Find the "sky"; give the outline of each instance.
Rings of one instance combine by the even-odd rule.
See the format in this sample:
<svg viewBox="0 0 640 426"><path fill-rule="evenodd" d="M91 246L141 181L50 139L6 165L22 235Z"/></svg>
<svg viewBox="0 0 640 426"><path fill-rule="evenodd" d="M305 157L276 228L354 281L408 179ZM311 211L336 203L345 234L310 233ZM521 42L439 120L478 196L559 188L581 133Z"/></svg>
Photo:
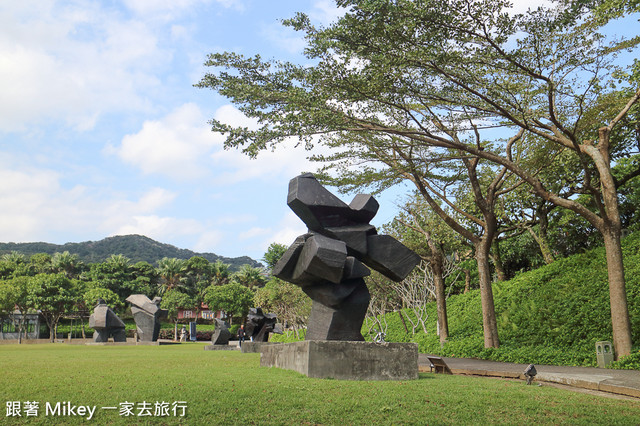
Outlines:
<svg viewBox="0 0 640 426"><path fill-rule="evenodd" d="M192 87L208 72L203 65L209 53L225 51L300 62L305 44L300 34L282 26L279 20L291 17L298 11L308 13L314 23L327 25L342 14L331 0L23 0L0 2L0 242L43 242L57 243L95 241L114 235L140 234L177 247L229 257L249 256L259 261L272 242L288 245L307 228L285 205L289 179L318 167L305 159L309 153L291 144L274 152L264 152L253 161L238 151L223 149L224 136L212 133L207 121L213 117L235 125L249 122L227 99L210 90ZM405 188L397 188L376 197L382 206L372 224L379 226L393 219ZM347 204L351 198L340 196Z"/></svg>

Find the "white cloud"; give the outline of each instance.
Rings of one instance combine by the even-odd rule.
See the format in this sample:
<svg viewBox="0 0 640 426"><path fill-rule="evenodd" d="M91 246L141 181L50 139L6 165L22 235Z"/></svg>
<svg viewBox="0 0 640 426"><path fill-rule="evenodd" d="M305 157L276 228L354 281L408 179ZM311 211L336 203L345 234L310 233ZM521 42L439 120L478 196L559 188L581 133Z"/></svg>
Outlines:
<svg viewBox="0 0 640 426"><path fill-rule="evenodd" d="M331 0L321 0L314 3L314 10L310 13L310 17L315 21L317 20L325 26L335 21L341 17L346 13L346 9L336 7L335 2Z"/></svg>
<svg viewBox="0 0 640 426"><path fill-rule="evenodd" d="M212 133L206 123L206 118L195 104L184 104L160 120L146 121L138 133L126 135L118 148L108 147L107 152L115 153L125 162L140 168L145 174L160 174L177 180L198 179L209 176L213 183L220 185L227 185L257 178L267 179L280 176L294 176L304 171L314 170L316 166L306 159L309 153L302 147L296 147L298 140L292 137L275 150L261 152L255 160L250 158L237 149L223 150L224 136ZM239 110L229 105L220 107L214 114L215 118L225 123L235 126L255 127L255 121L246 117Z"/></svg>
<svg viewBox="0 0 640 426"><path fill-rule="evenodd" d="M13 6L0 8L0 84L0 131L22 131L37 124L63 122L77 130L84 131L92 129L100 115L111 112L123 113L150 110L153 106L147 96L160 86L160 73L172 59L172 52L164 48L158 31L144 20L130 20L114 9L99 3L81 1L70 4L43 0L35 2L9 2Z"/></svg>
<svg viewBox="0 0 640 426"><path fill-rule="evenodd" d="M218 230L210 230L200 234L196 243L191 249L197 252L214 252L219 245L225 241L225 237L224 233Z"/></svg>
<svg viewBox="0 0 640 426"><path fill-rule="evenodd" d="M174 239L180 237L197 235L203 232L204 228L202 224L196 220L192 219L184 219L169 217L162 217L155 215L146 215L144 216L132 216L128 218L127 223L116 229L113 235L141 234L159 241L165 241Z"/></svg>
<svg viewBox="0 0 640 426"><path fill-rule="evenodd" d="M120 147L114 150L124 162L139 167L145 174L161 174L177 179L189 179L200 178L208 172L203 159L213 148L221 146L221 138L212 133L206 124L206 119L196 105L191 103L180 106L161 120L146 121L138 133L124 136Z"/></svg>
<svg viewBox="0 0 640 426"><path fill-rule="evenodd" d="M93 235L101 238L105 235L127 233L140 233L158 237L191 234L201 231L202 227L194 221L155 216L155 212L173 201L176 194L161 188L153 188L141 194L137 200L124 199L121 194L105 193L79 185L67 189L62 186L63 175L54 171L11 164L3 158L0 174L0 203L3 207L0 213L0 231L3 241L15 241L19 242L54 239L59 232L68 235Z"/></svg>

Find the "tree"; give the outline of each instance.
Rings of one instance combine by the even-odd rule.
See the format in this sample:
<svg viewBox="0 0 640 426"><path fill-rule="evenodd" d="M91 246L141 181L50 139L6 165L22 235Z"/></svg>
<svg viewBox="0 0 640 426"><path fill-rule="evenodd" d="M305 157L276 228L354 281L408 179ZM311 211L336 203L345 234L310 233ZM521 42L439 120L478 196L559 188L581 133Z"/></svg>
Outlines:
<svg viewBox="0 0 640 426"><path fill-rule="evenodd" d="M197 322L204 300L206 290L211 284L213 279L212 274L212 264L206 259L199 256L194 256L187 260L185 267L186 272L188 292L193 299L196 309L195 321Z"/></svg>
<svg viewBox="0 0 640 426"><path fill-rule="evenodd" d="M194 303L194 300L186 294L174 288L168 290L162 295L161 308L168 310L168 318L174 322L174 341L177 340L178 330L178 314L181 309L193 307Z"/></svg>
<svg viewBox="0 0 640 426"><path fill-rule="evenodd" d="M266 263L268 270L272 270L276 264L281 258L284 254L288 248L283 244L275 243L271 243L267 249L262 259Z"/></svg>
<svg viewBox="0 0 640 426"><path fill-rule="evenodd" d="M36 253L30 257L29 264L30 269L34 272L32 274L48 273L52 272L52 268L53 268L51 263L52 259L51 255L44 253Z"/></svg>
<svg viewBox="0 0 640 426"><path fill-rule="evenodd" d="M13 315L15 307L19 310L20 316L17 322L15 316L13 316L14 324L17 325L18 333L18 343L22 344L22 335L27 314L32 310L32 305L28 297L28 289L29 277L23 276L4 281L0 281L0 310Z"/></svg>
<svg viewBox="0 0 640 426"><path fill-rule="evenodd" d="M461 235L452 227L447 225L441 216L431 210L430 203L424 203L416 193L416 198L404 206L405 212L398 215L390 227L395 235L406 245L411 248L422 257L424 261L411 276L401 283L390 285L401 295L405 306L413 309L417 317L421 318L417 310L421 309L419 301L426 300L430 292L436 300L438 329L441 343L445 342L449 335L446 305L445 280L459 265L452 260L460 258L458 252L464 249L455 234ZM483 247L484 255L481 259L483 271L488 271L488 259L487 252L491 247ZM484 280L489 279L489 274L485 273ZM401 224L404 229L398 229L397 224ZM480 265L476 255L476 261L480 271ZM483 283L482 277L479 283L482 289ZM494 298L490 295L491 304ZM497 322L495 332L497 335Z"/></svg>
<svg viewBox="0 0 640 426"><path fill-rule="evenodd" d="M314 157L331 163L340 176L334 182L355 185L372 184L379 190L406 179L421 189L419 183L429 172L424 161L439 152L457 154L471 162L488 161L506 169L544 200L577 213L597 229L603 238L607 255L613 336L617 357L631 352L631 336L620 242L621 225L616 189L640 173L639 167L621 178L613 178L611 163L628 155L635 145L634 139L618 137L623 119L636 110L640 92L633 64L624 69L613 62L622 49L635 48L640 39L610 42L598 32L598 23L583 24L584 10L563 7L541 8L523 15L510 15L504 11L507 1L473 0L377 0L340 0L335 3L348 9L345 15L329 27L316 29L306 15L300 14L284 23L306 34L308 61L301 65L249 58L232 53L211 54L206 64L220 70L206 75L199 84L231 98L246 115L258 120L259 129L236 128L212 119L213 130L227 134L225 147L240 147L251 157L295 135L311 147L318 142L338 150L336 154ZM547 166L564 153L572 156L581 167L562 193L551 191L538 172L545 164L529 162L523 152L543 151ZM575 194L586 194L596 207L594 212L575 199Z"/></svg>
<svg viewBox="0 0 640 426"><path fill-rule="evenodd" d="M96 287L108 289L115 293L119 296L121 304L131 294L139 293L148 294L151 290L148 284L149 281L140 279L139 271L130 265L130 261L126 256L120 255L111 255L106 261L99 263L95 263L90 265L85 277L91 283L89 287Z"/></svg>
<svg viewBox="0 0 640 426"><path fill-rule="evenodd" d="M241 284L249 288L254 290L264 286L266 281L263 270L253 267L246 264L241 267L239 271L235 273L231 277L231 281Z"/></svg>
<svg viewBox="0 0 640 426"><path fill-rule="evenodd" d="M206 290L205 301L212 311L224 311L232 324L234 317L245 317L248 313L249 308L252 306L254 293L251 289L238 283L232 282L232 283L219 286L217 285L212 285Z"/></svg>
<svg viewBox="0 0 640 426"><path fill-rule="evenodd" d="M53 272L58 273L64 273L67 277L72 279L77 278L79 274L83 267L83 263L79 259L78 254L72 254L68 251L65 251L61 253L56 252L52 257L51 261Z"/></svg>
<svg viewBox="0 0 640 426"><path fill-rule="evenodd" d="M291 327L294 331L297 337L299 337L299 330L305 326L311 309L311 299L302 291L301 287L277 278L273 277L261 288L257 289L253 298L253 305L260 307L266 312L273 313L277 316L279 322L281 322L287 327Z"/></svg>
<svg viewBox="0 0 640 426"><path fill-rule="evenodd" d="M158 261L158 273L160 277L159 290L160 295L167 291L185 287L184 280L185 282L186 263L184 260L175 258L166 258L166 257Z"/></svg>
<svg viewBox="0 0 640 426"><path fill-rule="evenodd" d="M75 290L73 281L69 279L63 274L38 274L29 279L27 301L35 309L40 310L42 315L46 321L50 331L50 340L53 344L56 335L58 322L64 314L71 311L77 301L78 297Z"/></svg>
<svg viewBox="0 0 640 426"><path fill-rule="evenodd" d="M211 263L212 283L214 285L223 285L229 283L230 275L230 265L226 264L219 260L212 264Z"/></svg>

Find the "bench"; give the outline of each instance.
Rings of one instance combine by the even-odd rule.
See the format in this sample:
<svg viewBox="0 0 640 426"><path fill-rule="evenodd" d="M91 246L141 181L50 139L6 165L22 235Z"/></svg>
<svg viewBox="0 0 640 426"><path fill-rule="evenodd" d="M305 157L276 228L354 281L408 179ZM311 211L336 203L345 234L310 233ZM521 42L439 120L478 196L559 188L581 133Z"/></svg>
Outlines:
<svg viewBox="0 0 640 426"><path fill-rule="evenodd" d="M452 374L452 372L446 363L443 359L444 358L433 356L427 356L428 359L430 363L431 372L435 371L437 373Z"/></svg>

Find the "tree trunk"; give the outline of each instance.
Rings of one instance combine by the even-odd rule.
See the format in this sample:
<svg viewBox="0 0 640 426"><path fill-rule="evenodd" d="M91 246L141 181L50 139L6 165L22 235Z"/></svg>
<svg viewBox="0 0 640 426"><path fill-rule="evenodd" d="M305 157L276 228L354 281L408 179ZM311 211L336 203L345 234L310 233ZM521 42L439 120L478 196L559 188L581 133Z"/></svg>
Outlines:
<svg viewBox="0 0 640 426"><path fill-rule="evenodd" d="M529 233L530 233L538 245L540 249L541 253L546 264L550 264L554 262L554 259L550 248L548 242L546 235L542 235L542 230L539 236L532 228L528 228Z"/></svg>
<svg viewBox="0 0 640 426"><path fill-rule="evenodd" d="M407 334L409 333L408 328L406 324L405 320L400 310L397 311L402 323L405 330L406 335Z"/></svg>
<svg viewBox="0 0 640 426"><path fill-rule="evenodd" d="M497 239L495 239L492 245L493 247L492 254L492 258L494 265L498 281L506 281L506 275L501 258L499 243Z"/></svg>
<svg viewBox="0 0 640 426"><path fill-rule="evenodd" d="M613 332L613 340L616 359L630 354L632 349L632 341L624 273L623 257L620 240L620 230L619 229L609 229L603 233L606 254L608 274L612 328Z"/></svg>
<svg viewBox="0 0 640 426"><path fill-rule="evenodd" d="M18 343L21 344L22 342L22 333L24 328L25 318L26 314L23 314L21 311L21 318L19 322L18 333Z"/></svg>
<svg viewBox="0 0 640 426"><path fill-rule="evenodd" d="M482 310L483 321L484 343L485 348L498 348L499 344L496 315L493 297L490 268L489 259L489 254L491 243L484 237L479 243L475 244L476 258L478 268Z"/></svg>
<svg viewBox="0 0 640 426"><path fill-rule="evenodd" d="M464 269L465 277L465 284L464 293L467 293L470 289L471 277L471 273L469 269Z"/></svg>
<svg viewBox="0 0 640 426"><path fill-rule="evenodd" d="M448 337L448 323L446 303L445 286L442 267L442 258L440 257L429 264L433 272L433 276L436 296L437 316L438 318L440 343L444 343Z"/></svg>
<svg viewBox="0 0 640 426"><path fill-rule="evenodd" d="M176 320L174 324L174 336L173 341L177 341L178 325L178 321Z"/></svg>

